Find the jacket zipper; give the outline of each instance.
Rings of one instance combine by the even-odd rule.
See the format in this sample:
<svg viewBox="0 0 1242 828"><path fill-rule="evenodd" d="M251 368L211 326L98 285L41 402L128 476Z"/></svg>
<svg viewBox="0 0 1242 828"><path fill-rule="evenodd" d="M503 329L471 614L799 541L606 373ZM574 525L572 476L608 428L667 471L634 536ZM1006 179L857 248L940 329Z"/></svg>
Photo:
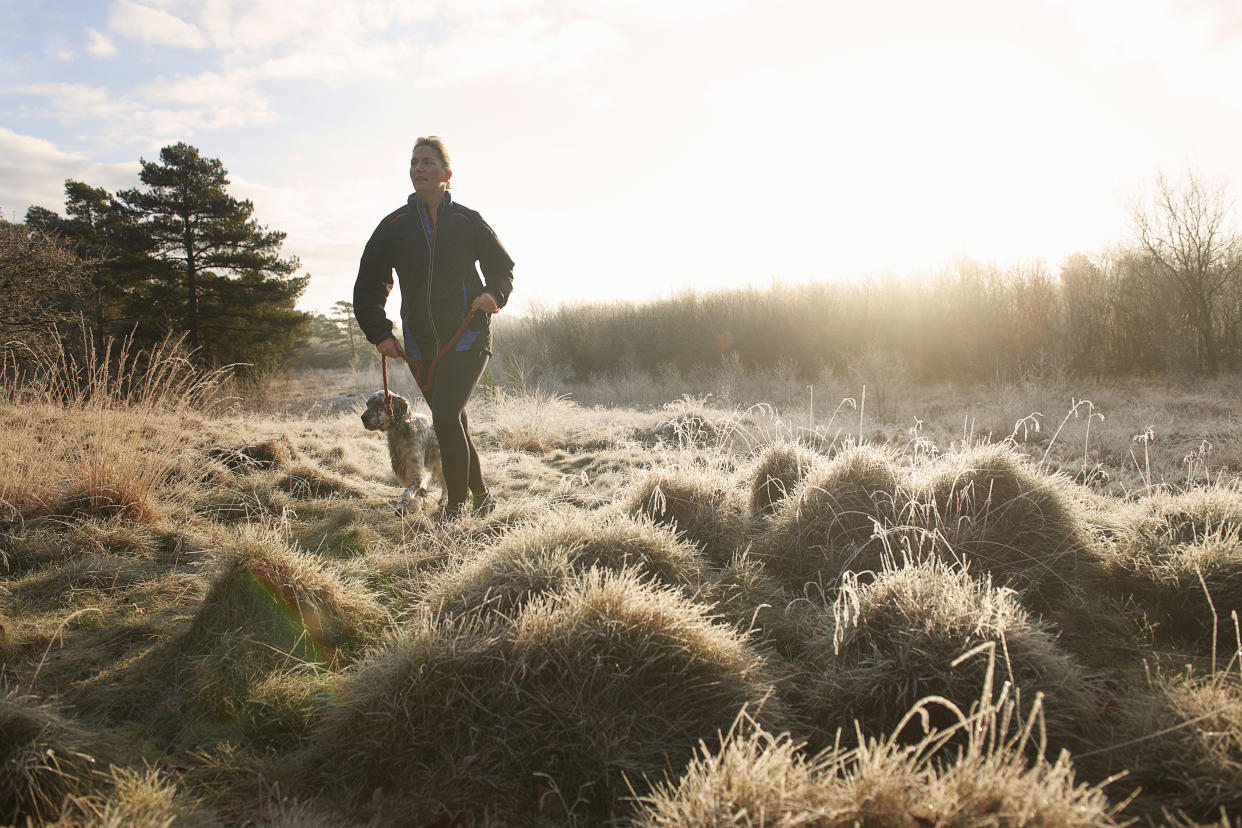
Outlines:
<svg viewBox="0 0 1242 828"><path fill-rule="evenodd" d="M435 253L435 236L431 236L429 248L430 252L425 307L435 347L432 353L438 353L440 349L440 339L435 324L432 309L432 283L434 271ZM433 228L437 223L434 214L432 218ZM433 231L437 236L439 232Z"/></svg>

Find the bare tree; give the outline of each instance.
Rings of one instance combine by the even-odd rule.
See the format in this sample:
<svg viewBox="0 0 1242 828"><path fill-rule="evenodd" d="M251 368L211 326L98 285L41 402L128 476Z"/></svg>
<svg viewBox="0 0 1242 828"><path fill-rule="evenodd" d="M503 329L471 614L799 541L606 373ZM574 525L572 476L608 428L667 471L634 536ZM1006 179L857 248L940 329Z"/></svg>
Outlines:
<svg viewBox="0 0 1242 828"><path fill-rule="evenodd" d="M54 325L72 318L79 308L88 283L85 278L83 265L67 244L53 235L23 225L6 222L0 214L0 347L11 341L32 345L54 335Z"/></svg>
<svg viewBox="0 0 1242 828"><path fill-rule="evenodd" d="M1233 293L1231 287L1242 275L1242 240L1233 223L1233 205L1223 182L1210 182L1190 172L1183 183L1171 183L1161 173L1147 197L1134 200L1131 210L1131 218L1141 249L1150 259L1157 278L1171 286L1176 294L1187 322L1198 338L1200 367L1208 374L1216 374L1221 366L1220 335L1229 322L1226 317L1237 309L1225 308L1225 297Z"/></svg>

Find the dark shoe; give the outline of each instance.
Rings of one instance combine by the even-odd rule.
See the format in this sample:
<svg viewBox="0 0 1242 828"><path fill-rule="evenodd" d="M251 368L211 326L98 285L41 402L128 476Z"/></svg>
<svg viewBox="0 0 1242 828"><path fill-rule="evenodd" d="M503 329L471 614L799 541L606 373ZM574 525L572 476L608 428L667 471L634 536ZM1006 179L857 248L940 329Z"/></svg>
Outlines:
<svg viewBox="0 0 1242 828"><path fill-rule="evenodd" d="M473 499L473 506L472 510L475 516L485 518L491 514L496 508L496 502L489 492L480 496L476 495Z"/></svg>
<svg viewBox="0 0 1242 828"><path fill-rule="evenodd" d="M447 526L457 524L463 515L463 506L445 505L442 509L437 520L437 525L442 526Z"/></svg>

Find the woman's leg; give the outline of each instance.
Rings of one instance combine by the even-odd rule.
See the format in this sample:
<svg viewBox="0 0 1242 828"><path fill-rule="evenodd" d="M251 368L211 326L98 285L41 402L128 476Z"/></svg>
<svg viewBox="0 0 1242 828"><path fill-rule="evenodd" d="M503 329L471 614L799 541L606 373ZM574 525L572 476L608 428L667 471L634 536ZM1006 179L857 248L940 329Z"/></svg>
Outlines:
<svg viewBox="0 0 1242 828"><path fill-rule="evenodd" d="M464 351L447 354L437 366L432 388L423 394L432 412L433 425L440 447L442 465L447 492L448 506L461 507L466 501L468 487L478 492L483 490L481 468L477 452L469 436L465 406L488 360L488 354L480 351Z"/></svg>

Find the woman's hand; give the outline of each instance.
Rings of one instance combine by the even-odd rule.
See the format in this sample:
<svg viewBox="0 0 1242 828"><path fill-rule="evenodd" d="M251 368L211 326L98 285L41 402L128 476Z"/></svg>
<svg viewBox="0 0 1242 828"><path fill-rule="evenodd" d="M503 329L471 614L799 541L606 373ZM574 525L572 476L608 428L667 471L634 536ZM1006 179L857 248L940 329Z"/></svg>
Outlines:
<svg viewBox="0 0 1242 828"><path fill-rule="evenodd" d="M396 358L404 358L404 351L399 343L395 338L390 336L382 340L376 344L377 351L385 357Z"/></svg>
<svg viewBox="0 0 1242 828"><path fill-rule="evenodd" d="M474 301L471 307L471 313L481 310L488 313L497 313L499 308L495 298L491 293L485 291L478 296Z"/></svg>

